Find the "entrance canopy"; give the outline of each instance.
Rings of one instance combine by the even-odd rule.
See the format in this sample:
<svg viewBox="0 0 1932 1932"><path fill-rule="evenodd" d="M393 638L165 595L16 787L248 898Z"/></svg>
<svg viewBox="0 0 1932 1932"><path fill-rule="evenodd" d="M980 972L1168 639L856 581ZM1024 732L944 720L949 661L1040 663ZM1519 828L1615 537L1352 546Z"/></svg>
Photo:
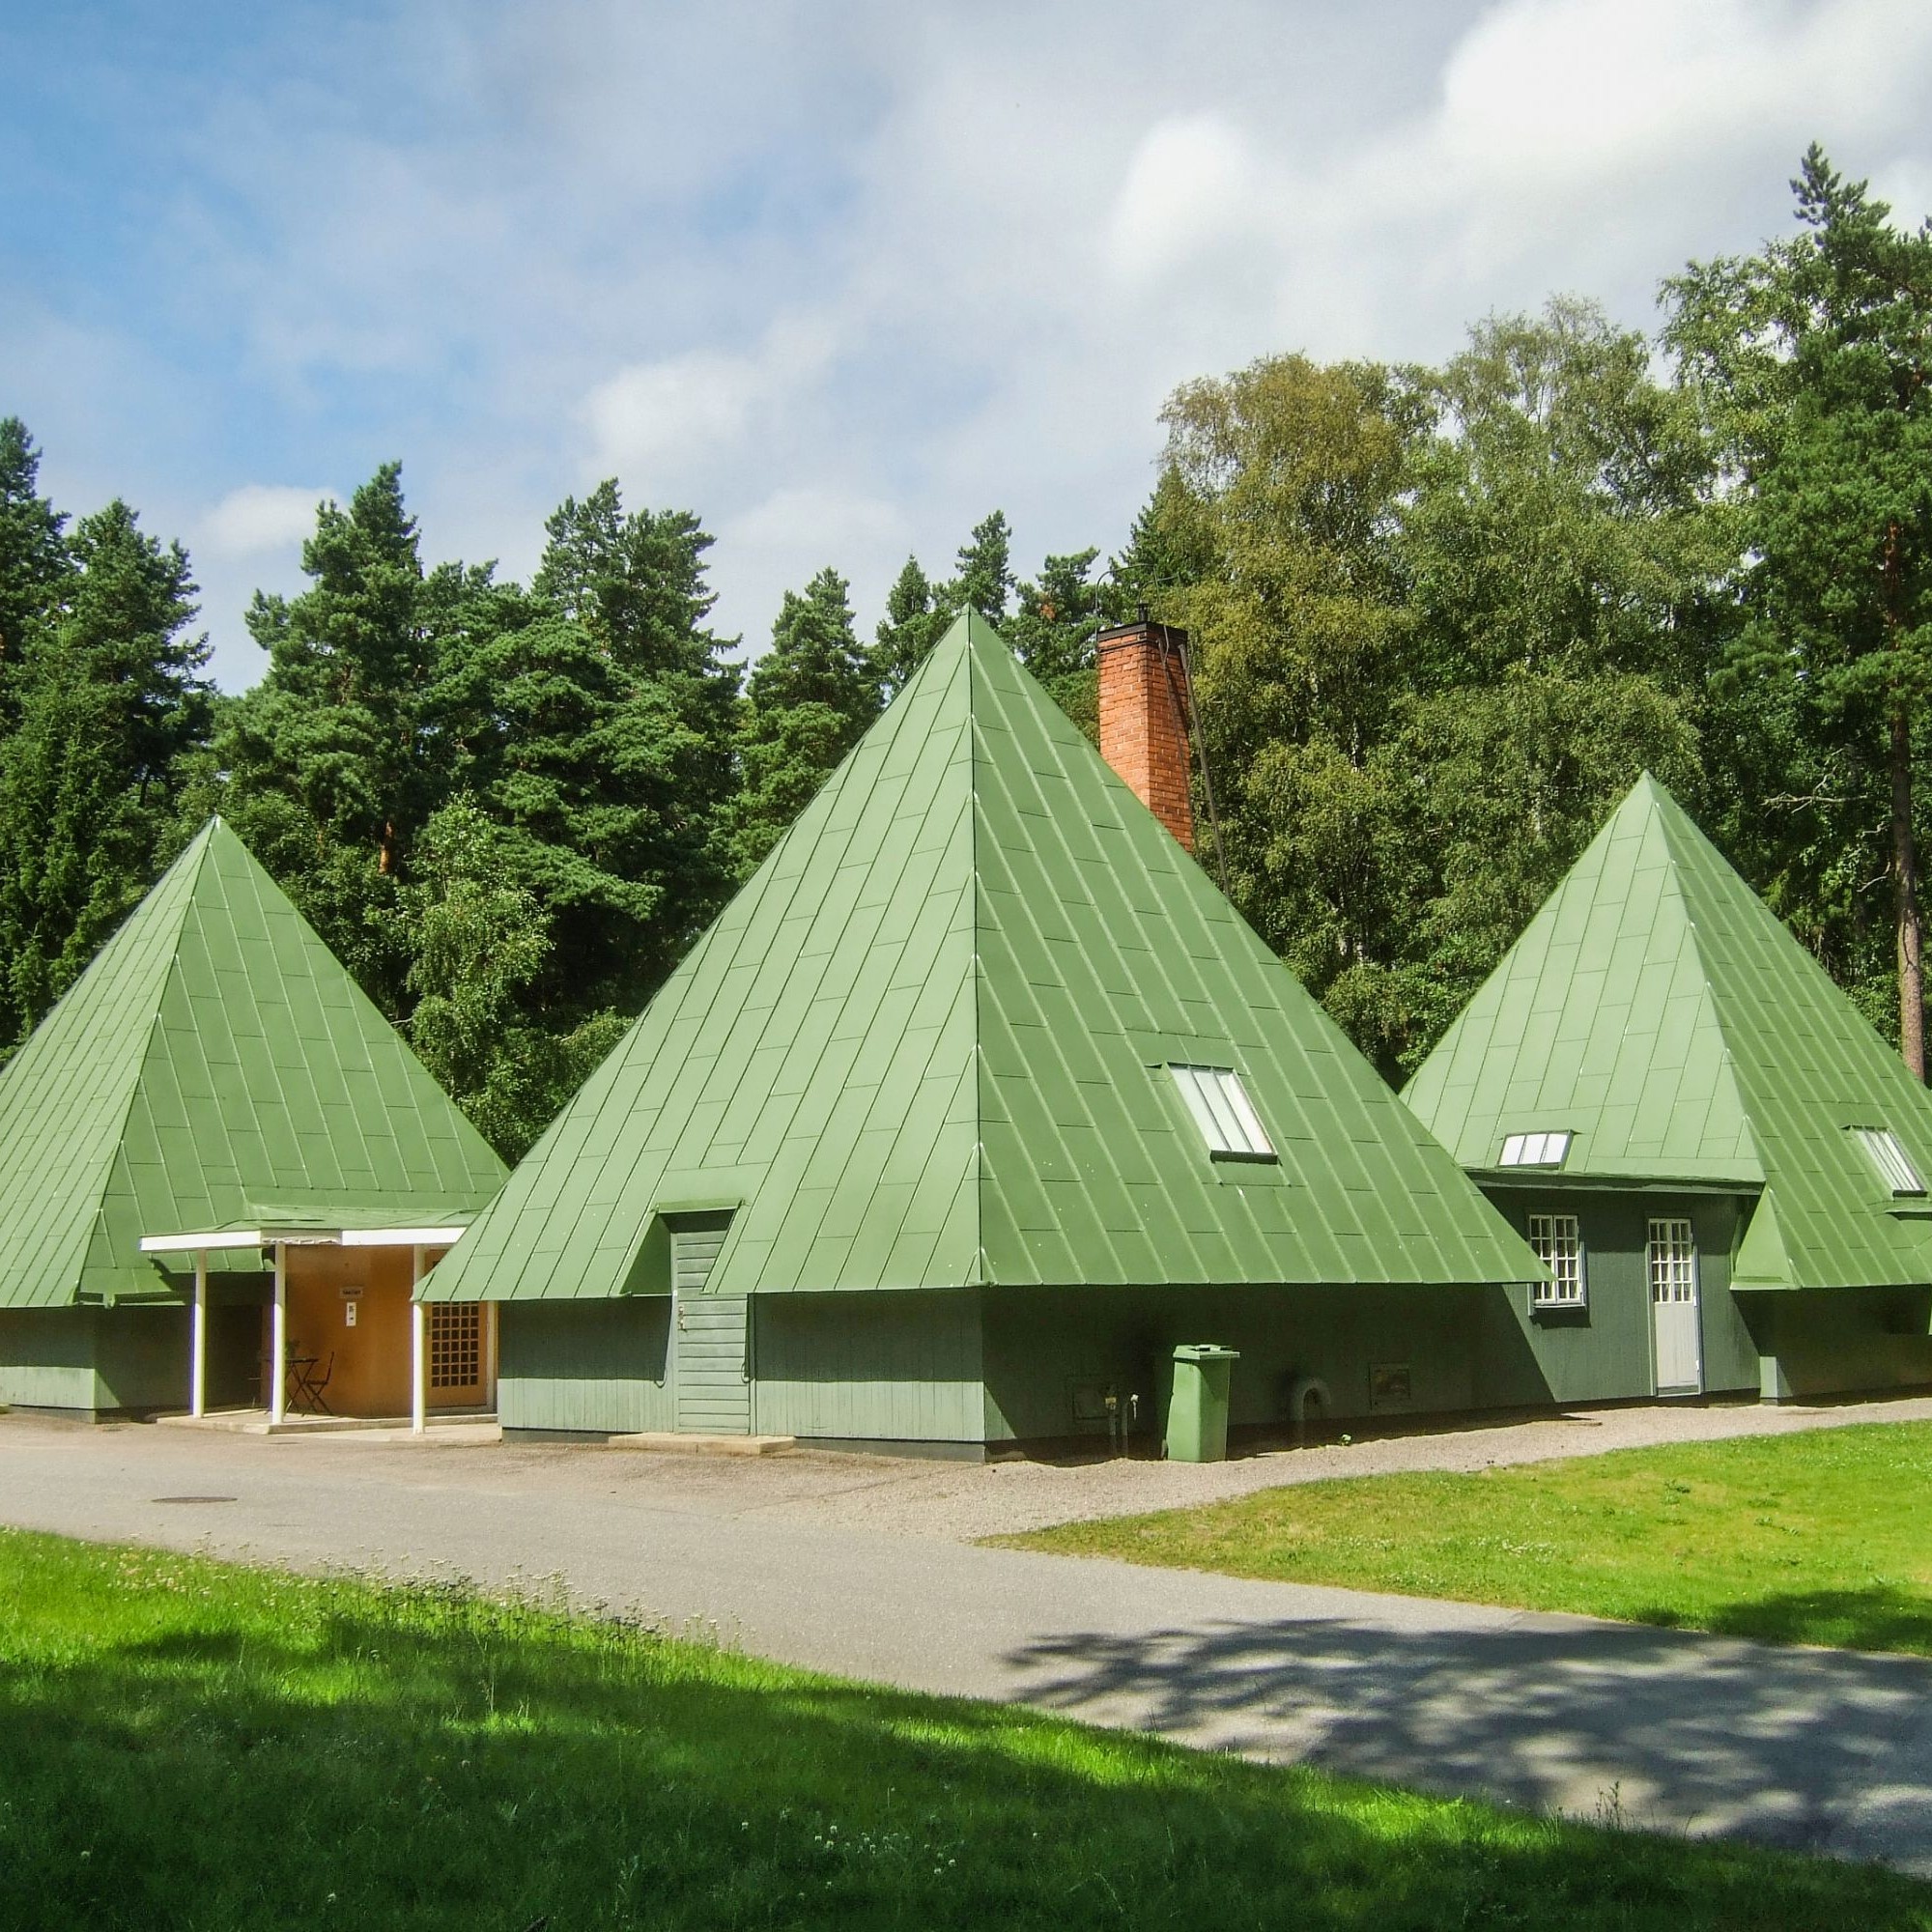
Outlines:
<svg viewBox="0 0 1932 1932"><path fill-rule="evenodd" d="M290 1250L409 1250L411 1257L409 1280L410 1412L412 1431L425 1430L430 1398L432 1346L429 1312L416 1295L432 1256L449 1249L468 1224L453 1220L426 1226L321 1226L310 1220L261 1217L246 1225L231 1225L142 1236L139 1250L150 1256L191 1255L194 1271L193 1318L190 1328L190 1415L198 1419L206 1413L209 1321L209 1255L272 1253L273 1268L269 1345L264 1361L270 1425L280 1426L285 1421L292 1370L298 1385L320 1399L327 1383L312 1377L319 1356L300 1356L292 1351L290 1326ZM469 1352L474 1359L476 1383L485 1389L494 1378L487 1365L494 1352L494 1328L475 1310ZM355 1337L362 1287L342 1288L346 1345ZM382 1350L385 1339L364 1333L369 1348ZM327 1358L332 1373L335 1350Z"/></svg>

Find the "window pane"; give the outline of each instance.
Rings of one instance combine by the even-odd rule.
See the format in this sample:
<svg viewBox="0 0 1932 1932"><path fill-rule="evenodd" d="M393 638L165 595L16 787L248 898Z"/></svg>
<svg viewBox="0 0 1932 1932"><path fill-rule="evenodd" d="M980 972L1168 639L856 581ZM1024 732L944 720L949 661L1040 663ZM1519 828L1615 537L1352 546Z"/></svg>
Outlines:
<svg viewBox="0 0 1932 1932"><path fill-rule="evenodd" d="M1227 1072L1220 1077L1225 1097L1237 1119L1243 1131L1245 1151L1258 1154L1271 1153L1274 1150L1236 1072Z"/></svg>

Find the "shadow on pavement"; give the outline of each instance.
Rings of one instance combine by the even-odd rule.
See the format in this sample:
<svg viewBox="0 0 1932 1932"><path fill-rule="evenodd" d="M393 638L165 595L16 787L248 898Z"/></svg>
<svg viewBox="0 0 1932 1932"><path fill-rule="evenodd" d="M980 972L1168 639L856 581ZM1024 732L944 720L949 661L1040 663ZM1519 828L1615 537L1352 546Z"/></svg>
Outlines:
<svg viewBox="0 0 1932 1932"><path fill-rule="evenodd" d="M1009 1654L1026 1702L1088 1720L1132 1723L1180 1741L1296 1761L1429 1790L1488 1794L1519 1804L1693 1833L1726 1833L1787 1846L1825 1849L1851 1804L1882 1782L1899 1799L1896 1815L1917 1819L1889 1855L1902 1862L1932 1862L1932 1771L1908 1750L1932 1702L1932 1661L1755 1646L1720 1637L1536 1617L1486 1629L1419 1633L1341 1618L1177 1628L1139 1637L1071 1633Z"/></svg>

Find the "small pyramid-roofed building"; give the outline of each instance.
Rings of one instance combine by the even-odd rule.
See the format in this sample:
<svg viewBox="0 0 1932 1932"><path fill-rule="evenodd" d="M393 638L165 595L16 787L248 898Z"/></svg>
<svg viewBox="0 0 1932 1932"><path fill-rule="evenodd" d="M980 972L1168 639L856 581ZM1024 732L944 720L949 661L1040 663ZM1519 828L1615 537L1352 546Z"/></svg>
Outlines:
<svg viewBox="0 0 1932 1932"><path fill-rule="evenodd" d="M265 1282L262 1249L279 1236L306 1243L355 1230L408 1229L445 1245L501 1184L503 1165L234 834L219 818L202 830L0 1073L0 1400L83 1408L185 1406L189 1363L182 1266L190 1239L216 1259L216 1299L232 1310L228 1352L242 1374L252 1360Z"/></svg>
<svg viewBox="0 0 1932 1932"><path fill-rule="evenodd" d="M1563 1400L1680 1388L1760 1388L1769 1395L1932 1381L1926 1301L1932 1296L1932 1097L1662 786L1645 774L1414 1076L1404 1097L1546 1255L1564 1249L1556 1282L1522 1331Z"/></svg>
<svg viewBox="0 0 1932 1932"><path fill-rule="evenodd" d="M1332 1382L1336 1411L1368 1405L1369 1365L1349 1355L1368 1295L1416 1302L1424 1327L1455 1328L1462 1293L1535 1273L1529 1255L1315 1003L976 615L955 625L425 1286L425 1295L503 1302L503 1419L531 1428L736 1428L838 1439L961 1443L1073 1435L1134 1411L1151 1427L1162 1347L1196 1338L1246 1343L1236 1412L1264 1420L1296 1372ZM1468 1372L1447 1361L1409 1379L1417 1406L1456 1406Z"/></svg>

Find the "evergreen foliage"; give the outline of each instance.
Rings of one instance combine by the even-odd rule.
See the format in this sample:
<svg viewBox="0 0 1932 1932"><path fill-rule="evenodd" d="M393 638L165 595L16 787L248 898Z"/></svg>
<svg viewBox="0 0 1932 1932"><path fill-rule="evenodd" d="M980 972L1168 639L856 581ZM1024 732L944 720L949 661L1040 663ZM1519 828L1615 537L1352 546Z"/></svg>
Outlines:
<svg viewBox="0 0 1932 1932"><path fill-rule="evenodd" d="M1823 956L1877 1009L1887 980L1905 1060L1923 1078L1925 1000L1918 822L1925 704L1932 698L1932 223L1902 232L1863 184L1847 183L1814 145L1792 185L1801 234L1748 257L1695 264L1666 286L1670 340L1737 488L1732 497L1744 623L1723 668L1722 694L1746 713L1734 736L1752 778L1738 799L1739 841L1784 909L1810 908ZM1889 880L1890 907L1873 905L1868 880Z"/></svg>
<svg viewBox="0 0 1932 1932"><path fill-rule="evenodd" d="M10 728L17 720L17 686L32 636L46 619L72 566L63 534L67 521L38 491L40 453L19 418L0 417L0 724Z"/></svg>
<svg viewBox="0 0 1932 1932"><path fill-rule="evenodd" d="M172 858L173 803L209 724L205 639L187 634L196 611L187 557L178 543L164 547L140 529L134 512L118 500L79 523L31 629L12 687L16 722L0 746L0 1039L9 1050L26 1037ZM30 552L26 569L8 585L17 610L27 601L19 592L46 564ZM51 517L39 519L43 528L60 528Z"/></svg>
<svg viewBox="0 0 1932 1932"><path fill-rule="evenodd" d="M737 872L743 877L753 871L880 711L880 689L856 637L847 582L829 567L816 575L802 593L785 592L769 648L751 673L740 735L741 788L730 812L730 835Z"/></svg>

